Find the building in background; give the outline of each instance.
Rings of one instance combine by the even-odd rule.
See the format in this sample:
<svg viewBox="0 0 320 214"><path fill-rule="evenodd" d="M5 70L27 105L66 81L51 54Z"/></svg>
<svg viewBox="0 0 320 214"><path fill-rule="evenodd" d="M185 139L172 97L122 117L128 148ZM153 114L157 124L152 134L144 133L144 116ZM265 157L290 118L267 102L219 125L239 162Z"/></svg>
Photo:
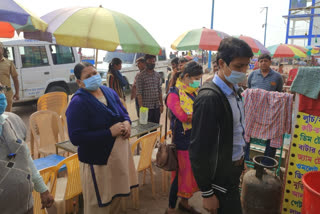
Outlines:
<svg viewBox="0 0 320 214"><path fill-rule="evenodd" d="M286 41L284 42L287 44L293 44L302 46L306 46L311 45L320 46L320 0L289 0L289 8L288 15L283 16L287 21Z"/></svg>

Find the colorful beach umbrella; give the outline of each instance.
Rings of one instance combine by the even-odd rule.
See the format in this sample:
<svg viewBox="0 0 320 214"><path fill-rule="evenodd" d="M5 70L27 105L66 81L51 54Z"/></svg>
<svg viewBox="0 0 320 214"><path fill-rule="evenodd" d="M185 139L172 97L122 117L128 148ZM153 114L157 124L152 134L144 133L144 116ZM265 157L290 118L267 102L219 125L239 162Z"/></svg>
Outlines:
<svg viewBox="0 0 320 214"><path fill-rule="evenodd" d="M259 41L251 37L240 35L242 36L235 36L235 37L240 39L244 41L250 46L252 50L255 55L266 54L270 54L270 53L266 47Z"/></svg>
<svg viewBox="0 0 320 214"><path fill-rule="evenodd" d="M284 44L280 44L278 45L274 45L267 48L270 52L271 56L277 58L303 58L308 56L305 53L298 49L290 45Z"/></svg>
<svg viewBox="0 0 320 214"><path fill-rule="evenodd" d="M45 31L48 25L44 21L18 3L13 0L1 0L0 3L0 37L5 38L12 38L14 35L15 31L21 32L19 31L29 32L37 30Z"/></svg>
<svg viewBox="0 0 320 214"><path fill-rule="evenodd" d="M223 32L209 29L205 28L199 28L201 29L196 29L188 31L179 36L172 44L171 47L172 49L181 51L186 50L196 50L200 49L205 50L210 50L214 51L218 50L221 40L227 37L229 37L229 35Z"/></svg>
<svg viewBox="0 0 320 214"><path fill-rule="evenodd" d="M320 47L314 46L308 46L304 47L308 50L307 54L310 55L316 54L320 52Z"/></svg>
<svg viewBox="0 0 320 214"><path fill-rule="evenodd" d="M308 50L307 48L303 47L298 45L288 44L288 46L291 46L303 52L303 53L307 54Z"/></svg>
<svg viewBox="0 0 320 214"><path fill-rule="evenodd" d="M119 44L124 52L138 52L152 54L159 54L161 48L155 40L146 30L143 26L133 19L123 14L105 8L101 7L79 7L59 9L40 17L48 23L48 27L47 32L54 35L56 43L61 45L68 46L99 49L110 51L115 51ZM40 35L36 35L33 33L25 34L25 38L44 40Z"/></svg>

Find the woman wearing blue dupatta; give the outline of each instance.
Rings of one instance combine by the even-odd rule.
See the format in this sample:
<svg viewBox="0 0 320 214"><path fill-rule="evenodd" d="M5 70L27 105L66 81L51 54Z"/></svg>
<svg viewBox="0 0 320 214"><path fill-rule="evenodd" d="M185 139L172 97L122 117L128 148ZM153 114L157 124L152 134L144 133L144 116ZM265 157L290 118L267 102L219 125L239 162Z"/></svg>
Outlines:
<svg viewBox="0 0 320 214"><path fill-rule="evenodd" d="M131 122L127 111L121 103L119 97L115 91L105 86L101 86L101 78L91 63L80 63L75 66L74 72L77 79L77 83L80 89L75 93L70 103L66 113L70 140L74 145L78 146L78 155L80 163L80 174L82 183L84 200L84 210L85 214L98 213L111 214L120 212L120 197L124 197L128 196L133 188L138 186L138 181L128 139L131 133Z"/></svg>

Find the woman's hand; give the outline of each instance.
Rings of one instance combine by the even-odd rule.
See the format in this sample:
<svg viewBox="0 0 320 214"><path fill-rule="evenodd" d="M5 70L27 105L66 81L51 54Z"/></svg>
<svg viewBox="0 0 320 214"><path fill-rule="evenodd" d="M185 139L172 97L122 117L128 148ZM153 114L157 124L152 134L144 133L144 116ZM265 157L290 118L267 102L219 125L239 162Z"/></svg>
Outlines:
<svg viewBox="0 0 320 214"><path fill-rule="evenodd" d="M110 128L110 132L111 130L112 137L116 137L122 135L124 133L125 127L124 123L120 122L119 122L115 124L111 127Z"/></svg>
<svg viewBox="0 0 320 214"><path fill-rule="evenodd" d="M125 128L124 129L124 130L122 134L122 135L125 139L130 138L131 134L131 126L129 122L130 121L124 121L123 123Z"/></svg>

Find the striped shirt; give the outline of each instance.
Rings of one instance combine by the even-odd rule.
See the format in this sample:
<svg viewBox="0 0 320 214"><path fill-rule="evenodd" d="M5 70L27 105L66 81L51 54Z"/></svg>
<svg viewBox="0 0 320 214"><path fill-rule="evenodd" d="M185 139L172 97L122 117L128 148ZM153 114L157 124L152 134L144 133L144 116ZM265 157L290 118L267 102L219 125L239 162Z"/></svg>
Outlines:
<svg viewBox="0 0 320 214"><path fill-rule="evenodd" d="M150 109L156 109L160 107L160 96L162 96L161 79L160 75L155 71L151 72L146 71L148 70L143 70L137 77L136 82L137 91L137 95L142 95L142 101L143 107L146 107Z"/></svg>
<svg viewBox="0 0 320 214"><path fill-rule="evenodd" d="M245 113L245 138L246 142L250 142L250 138L266 139L264 140L270 139L270 146L276 148L281 148L283 141L283 134L290 133L291 129L292 114L293 96L292 94L275 92L269 92L262 89L248 89L243 92L244 103Z"/></svg>
<svg viewBox="0 0 320 214"><path fill-rule="evenodd" d="M251 72L248 78L248 88L252 88L253 89L258 88L263 89L269 91L276 91L281 92L283 87L283 79L281 75L277 72L271 69L270 68L270 72L264 77L262 74L260 69L259 69Z"/></svg>

